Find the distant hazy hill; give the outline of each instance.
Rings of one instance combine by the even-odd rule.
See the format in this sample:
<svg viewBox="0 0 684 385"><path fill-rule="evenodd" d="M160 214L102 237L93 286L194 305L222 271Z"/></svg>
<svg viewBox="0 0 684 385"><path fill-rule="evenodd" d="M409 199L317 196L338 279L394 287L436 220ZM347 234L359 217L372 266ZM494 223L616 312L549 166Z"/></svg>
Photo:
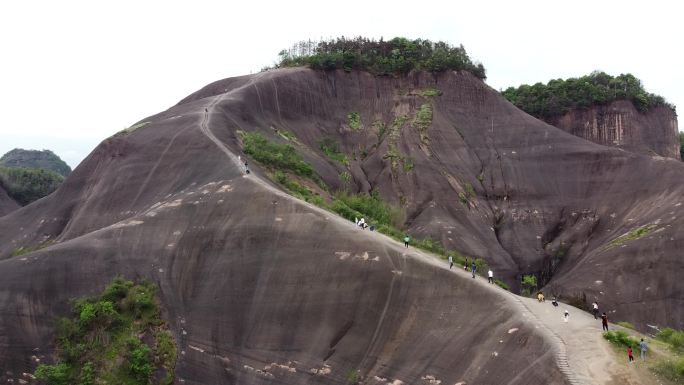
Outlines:
<svg viewBox="0 0 684 385"><path fill-rule="evenodd" d="M41 169L54 172L66 177L71 173L71 168L58 156L50 150L26 150L17 148L10 151L0 158L0 166L4 166L10 168L20 168Z"/></svg>

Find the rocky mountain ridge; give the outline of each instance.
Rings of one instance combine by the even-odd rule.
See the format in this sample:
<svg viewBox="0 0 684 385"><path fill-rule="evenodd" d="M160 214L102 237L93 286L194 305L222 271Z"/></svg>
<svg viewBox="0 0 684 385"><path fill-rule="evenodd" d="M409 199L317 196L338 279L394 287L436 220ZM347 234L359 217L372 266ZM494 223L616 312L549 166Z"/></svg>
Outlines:
<svg viewBox="0 0 684 385"><path fill-rule="evenodd" d="M468 256L485 258L498 276L515 287L522 273L537 275L546 292L586 301L597 299L615 320L629 320L644 330L648 323L683 328L680 250L684 249L681 233L684 164L671 159L645 156L595 144L567 133L522 112L473 75L462 72L431 73L415 72L399 78L376 77L364 72L327 71L293 68L222 80L206 86L168 110L146 118L131 131L104 140L52 195L0 218L0 303L7 315L0 318L0 373L31 371L30 355L49 357L52 321L68 308L69 299L97 291L114 276L145 277L159 284L162 304L181 351L176 373L187 383L277 383L340 382L356 371L378 383L428 383L432 381L480 383L567 383L554 364L549 349L531 324L511 335L511 331L525 322L487 293L407 255L408 251L385 244L330 213L286 196L287 187L268 177L274 171L251 160L244 152L244 133L258 133L270 141L293 146L330 191L373 192L406 212L405 228L413 238L429 237ZM322 149L321 139L334 141L346 161L334 160ZM14 251L28 246L43 248L18 257ZM492 351L508 356L515 352L510 361L498 360ZM248 158L251 172L245 177L242 162ZM526 376L510 378L524 367Z"/></svg>

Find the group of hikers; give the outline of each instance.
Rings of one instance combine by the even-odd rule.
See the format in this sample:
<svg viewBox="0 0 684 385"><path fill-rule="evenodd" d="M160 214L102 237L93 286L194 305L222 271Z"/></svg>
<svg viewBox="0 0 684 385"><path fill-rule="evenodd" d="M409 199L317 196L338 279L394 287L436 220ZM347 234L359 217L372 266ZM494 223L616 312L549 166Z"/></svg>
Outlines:
<svg viewBox="0 0 684 385"><path fill-rule="evenodd" d="M642 337L639 346L641 360L645 360L648 349L647 344ZM600 316L602 324L602 331L608 331L608 317L605 311ZM594 301L592 304L592 313L595 319L599 319L599 307L598 302ZM472 273L472 278L475 278L477 270L477 266L475 262L472 262L470 269ZM634 361L633 352L632 348L628 346L628 359L630 363ZM545 302L545 296L540 290L537 294L537 299L540 303ZM489 283L494 283L493 276L493 271L489 268L487 275ZM563 313L563 319L565 323L569 322L569 312L566 308ZM551 303L554 307L558 307L559 305L557 298L553 295ZM454 262L453 258L450 254L448 257L449 268L452 269ZM468 271L468 259L467 256L464 265L464 270ZM406 241L406 247L408 247L408 241Z"/></svg>
<svg viewBox="0 0 684 385"><path fill-rule="evenodd" d="M645 360L646 356L646 352L648 351L648 346L642 337L639 344L640 356L641 360ZM608 319L607 315L604 311L600 316L602 323L602 331L608 331ZM599 306L597 301L592 302L592 312L594 319L598 319L599 311ZM631 345L627 350L629 363L634 362L633 351Z"/></svg>
<svg viewBox="0 0 684 385"><path fill-rule="evenodd" d="M469 266L469 260L467 256L464 263L464 270L468 272L469 268L472 274L472 278L476 278L477 269L477 265L474 260ZM642 337L639 346L641 359L645 360L646 353L648 349L647 344ZM602 331L608 331L608 319L607 315L604 311L600 316L602 323ZM356 224L363 229L368 228L372 231L374 230L374 226L369 226L365 221L363 217L360 220L356 219ZM592 313L595 319L599 319L599 309L598 302L594 301L592 304ZM490 267L487 273L488 283L492 284L494 283L493 272ZM545 302L545 296L540 290L537 294L537 299L540 303ZM632 348L628 347L628 358L630 363L634 361L633 352ZM566 308L563 313L563 320L565 323L569 322L569 312ZM449 269L452 269L454 265L454 259L452 255L448 255ZM408 248L411 239L407 234L404 238L404 246ZM554 307L558 307L559 305L557 298L553 295L551 303Z"/></svg>
<svg viewBox="0 0 684 385"><path fill-rule="evenodd" d="M472 278L475 278L477 270L477 264L473 261L471 265L470 266L470 270L472 273ZM493 272L490 268L487 273L488 281L488 282L492 284L494 283ZM449 255L448 258L449 268L452 269L454 265L454 261L453 256ZM467 256L464 263L464 270L467 271L469 270L469 261Z"/></svg>
<svg viewBox="0 0 684 385"><path fill-rule="evenodd" d="M370 224L366 223L365 218L361 218L360 220L357 218L355 218L355 222L357 226L363 229L364 229L368 228L371 231L375 231L375 226L373 225L368 225Z"/></svg>

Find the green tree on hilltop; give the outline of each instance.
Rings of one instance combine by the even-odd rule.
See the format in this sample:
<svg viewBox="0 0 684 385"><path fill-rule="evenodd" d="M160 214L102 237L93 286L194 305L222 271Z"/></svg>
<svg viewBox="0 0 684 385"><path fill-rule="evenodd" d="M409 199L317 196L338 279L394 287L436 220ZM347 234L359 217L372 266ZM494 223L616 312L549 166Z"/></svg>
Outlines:
<svg viewBox="0 0 684 385"><path fill-rule="evenodd" d="M435 42L424 39L418 39L412 40L401 37L397 37L387 41L381 39L377 41L363 37L347 38L343 37L315 42L310 40L297 43L290 48L280 52L277 67L288 67L307 66L319 70L327 70L342 69L346 71L357 70L368 71L376 75L394 75L405 74L413 70L424 70L434 72L441 72L449 70L466 70L481 79L486 79L486 71L482 64L473 62L467 54L463 46L453 46L443 41Z"/></svg>
<svg viewBox="0 0 684 385"><path fill-rule="evenodd" d="M646 92L638 78L631 74L624 74L614 77L603 72L596 71L588 75L579 78L559 79L550 80L547 84L539 83L532 85L522 85L517 88L510 87L501 93L505 97L519 108L531 115L543 119L556 117L574 109L606 104L616 100L630 100L639 111L644 112L659 106L665 106L675 110L674 106L666 102L664 97Z"/></svg>

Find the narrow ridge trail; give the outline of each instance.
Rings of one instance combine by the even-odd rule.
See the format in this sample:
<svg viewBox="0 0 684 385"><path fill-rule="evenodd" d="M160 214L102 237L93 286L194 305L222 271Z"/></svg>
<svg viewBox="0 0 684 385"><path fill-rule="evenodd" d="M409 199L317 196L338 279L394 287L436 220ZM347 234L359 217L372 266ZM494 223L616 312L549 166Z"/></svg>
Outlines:
<svg viewBox="0 0 684 385"><path fill-rule="evenodd" d="M479 277L473 280L479 285L496 293L520 311L521 315L555 347L555 361L569 384L576 385L606 384L639 384L625 377L625 369L615 361L607 343L603 339L600 319L596 321L592 315L578 309L562 303L557 307L552 306L550 302L540 303L536 300L518 296L500 288L496 285L487 283L486 279ZM372 237L376 242L381 242L407 256L449 271L447 263L434 255L412 248L407 252L403 245L382 233L360 230L351 222L328 211L304 201L298 199L280 190L254 173L243 175L243 180L249 183L255 183L281 198L294 202L322 215L328 220L337 222L349 227L351 231L359 231L361 236ZM200 131L220 149L238 168L244 172L244 166L237 156L220 140L215 136L210 127L211 119L215 107L231 93L211 97L199 124ZM470 279L470 273L457 266L451 272L465 280ZM569 322L563 322L563 312L566 308L570 313ZM525 370L524 368L510 383L515 383Z"/></svg>

